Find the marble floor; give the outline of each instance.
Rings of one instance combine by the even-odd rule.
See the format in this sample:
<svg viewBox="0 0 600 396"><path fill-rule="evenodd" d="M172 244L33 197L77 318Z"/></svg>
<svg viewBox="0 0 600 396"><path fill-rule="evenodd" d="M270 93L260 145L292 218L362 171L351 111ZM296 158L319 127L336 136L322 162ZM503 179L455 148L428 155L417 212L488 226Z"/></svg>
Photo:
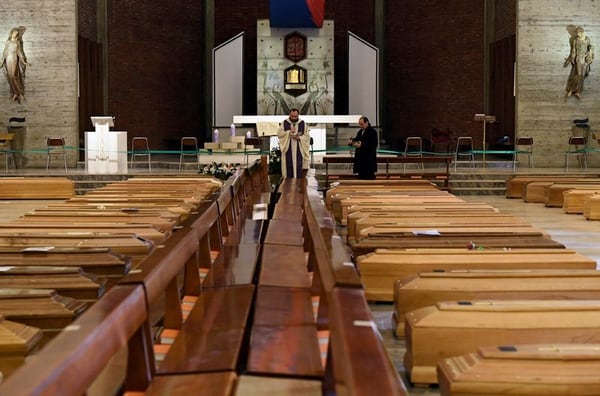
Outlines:
<svg viewBox="0 0 600 396"><path fill-rule="evenodd" d="M484 202L497 208L502 212L513 214L522 218L530 223L547 231L553 239L597 261L600 259L600 222L588 221L584 219L582 215L566 214L559 208L547 208L543 204L531 203L525 203L520 199L508 199L503 196L485 195L487 196L461 196L464 200L475 202ZM394 337L392 330L392 316L393 306L389 304L374 304L370 304L373 314L392 359L398 370L406 381L405 372L402 361L405 350L404 341ZM17 218L26 212L35 208L43 207L54 201L42 200L0 200L0 223ZM426 388L413 388L407 381L406 385L410 395L424 395L428 396L439 395L437 387L433 386Z"/></svg>

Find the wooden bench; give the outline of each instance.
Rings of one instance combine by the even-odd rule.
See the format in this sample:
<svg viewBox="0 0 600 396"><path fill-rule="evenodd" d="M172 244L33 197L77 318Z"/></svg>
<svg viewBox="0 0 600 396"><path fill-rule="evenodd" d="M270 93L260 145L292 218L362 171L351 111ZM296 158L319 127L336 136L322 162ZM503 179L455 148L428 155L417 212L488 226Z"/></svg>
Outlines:
<svg viewBox="0 0 600 396"><path fill-rule="evenodd" d="M446 156L401 157L380 157L377 157L377 164L385 164L385 172L382 177L386 179L397 178L440 180L444 189L449 188L449 167L454 157ZM348 156L329 156L325 155L322 160L325 165L325 186L328 188L332 180L339 180L345 178L349 178L353 179L357 177L350 174L330 174L329 169L329 164L352 164L355 158ZM428 172L423 171L418 173L395 172L390 165L405 164L407 163L438 164L442 164L442 169Z"/></svg>
<svg viewBox="0 0 600 396"><path fill-rule="evenodd" d="M600 382L597 373L600 368L600 352L597 344L593 345L574 343L554 344L533 344L527 345L517 344L481 347L474 352L459 356L444 359L438 363L437 372L441 395L446 396L458 394L467 396L472 395L497 395L515 393L544 396L555 394L566 395L583 395L596 392L600 389Z"/></svg>
<svg viewBox="0 0 600 396"><path fill-rule="evenodd" d="M328 359L328 367L332 372L336 390L340 393L347 389L352 389L353 394L394 395L408 394L395 369L386 358L387 353L381 339L366 300L364 293L361 289L338 288L332 292L332 314L330 352ZM374 358L365 358L365 350L368 354Z"/></svg>
<svg viewBox="0 0 600 396"><path fill-rule="evenodd" d="M443 302L409 312L406 317L406 342L407 348L404 363L411 382L418 384L437 384L436 366L441 359L473 352L480 346L543 343L594 343L600 321L600 302L596 300L573 301L525 300L472 300L474 301Z"/></svg>
<svg viewBox="0 0 600 396"><path fill-rule="evenodd" d="M74 196L74 182L66 178L62 177L5 177L0 180L0 199L66 199Z"/></svg>
<svg viewBox="0 0 600 396"><path fill-rule="evenodd" d="M583 300L596 298L600 285L600 271L593 269L569 269L560 270L525 269L507 270L459 270L440 272L422 272L394 281L394 308L393 319L395 335L399 337L404 337L405 314L411 311L443 301L462 301L492 299L498 300L513 299L564 299L571 300L576 299Z"/></svg>

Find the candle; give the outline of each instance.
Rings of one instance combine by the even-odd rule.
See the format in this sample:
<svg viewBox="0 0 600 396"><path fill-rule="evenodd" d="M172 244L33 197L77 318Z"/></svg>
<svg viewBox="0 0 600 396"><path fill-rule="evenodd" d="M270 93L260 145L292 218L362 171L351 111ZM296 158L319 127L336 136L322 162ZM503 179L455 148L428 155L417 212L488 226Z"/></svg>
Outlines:
<svg viewBox="0 0 600 396"><path fill-rule="evenodd" d="M217 129L214 130L213 138L213 142L218 143L219 141L219 130Z"/></svg>
<svg viewBox="0 0 600 396"><path fill-rule="evenodd" d="M232 123L230 127L230 132L232 137L236 135L236 128L234 124Z"/></svg>
<svg viewBox="0 0 600 396"><path fill-rule="evenodd" d="M251 131L248 130L246 133L246 138L251 138Z"/></svg>

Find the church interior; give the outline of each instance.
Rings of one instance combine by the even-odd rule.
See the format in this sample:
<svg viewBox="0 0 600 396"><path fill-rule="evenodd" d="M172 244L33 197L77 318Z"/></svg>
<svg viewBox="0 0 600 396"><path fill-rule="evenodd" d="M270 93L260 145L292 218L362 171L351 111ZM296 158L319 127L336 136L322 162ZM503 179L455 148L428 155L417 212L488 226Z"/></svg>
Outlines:
<svg viewBox="0 0 600 396"><path fill-rule="evenodd" d="M600 6L596 1L528 0L256 0L244 2L115 0L3 1L0 7L1 68L0 85L0 395L265 395L600 395L600 273L597 268L600 257L600 133L595 130L600 95L593 51L600 29ZM377 133L372 175L363 175L366 125Z"/></svg>

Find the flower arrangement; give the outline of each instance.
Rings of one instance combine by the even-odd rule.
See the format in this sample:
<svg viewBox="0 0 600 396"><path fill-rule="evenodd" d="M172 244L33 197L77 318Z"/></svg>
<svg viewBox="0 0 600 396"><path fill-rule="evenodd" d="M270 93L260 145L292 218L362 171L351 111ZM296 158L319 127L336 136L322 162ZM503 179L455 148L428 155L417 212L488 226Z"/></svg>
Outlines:
<svg viewBox="0 0 600 396"><path fill-rule="evenodd" d="M236 170L240 168L240 163L233 164L221 163L212 162L211 164L204 165L201 169L199 173L203 174L210 175L221 180L226 180L233 175Z"/></svg>
<svg viewBox="0 0 600 396"><path fill-rule="evenodd" d="M281 151L279 147L275 147L270 151L269 156L269 174L280 174L282 173L281 168Z"/></svg>

